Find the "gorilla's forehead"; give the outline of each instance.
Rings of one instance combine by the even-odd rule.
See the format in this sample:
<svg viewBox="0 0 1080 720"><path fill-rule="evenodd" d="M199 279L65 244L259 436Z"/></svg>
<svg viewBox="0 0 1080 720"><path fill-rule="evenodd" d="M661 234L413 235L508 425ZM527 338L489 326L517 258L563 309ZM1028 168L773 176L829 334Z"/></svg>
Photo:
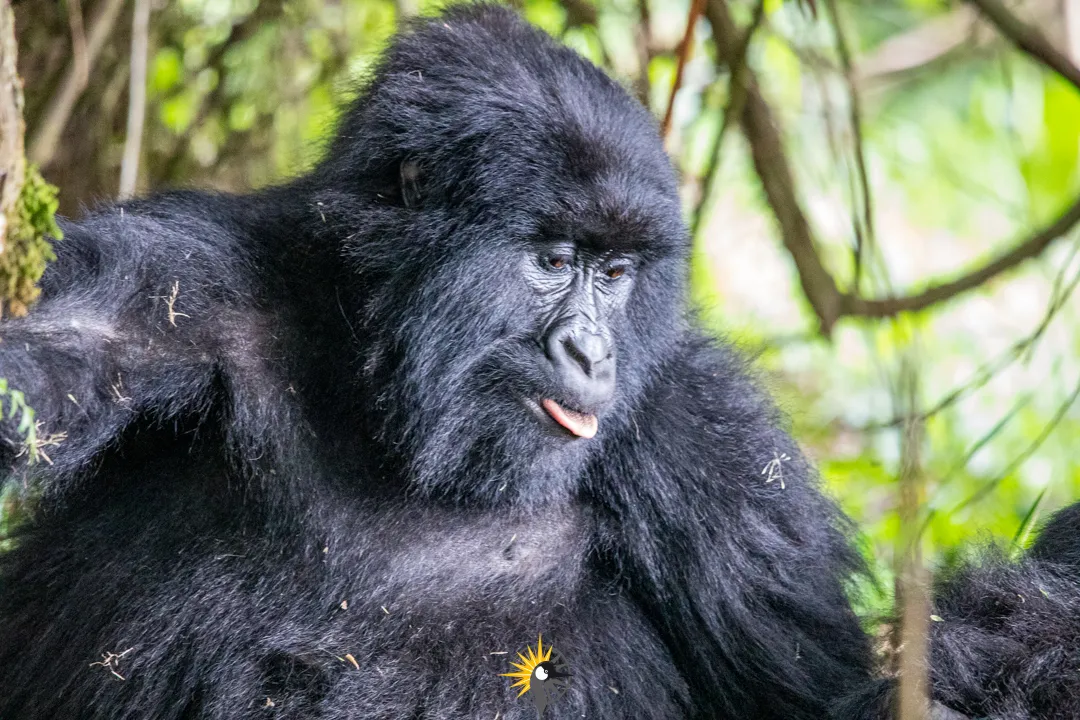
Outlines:
<svg viewBox="0 0 1080 720"><path fill-rule="evenodd" d="M673 197L646 183L633 174L615 172L572 183L559 182L548 205L535 208L542 238L550 240L567 240L600 251L671 254L681 252L687 244L677 202Z"/></svg>
<svg viewBox="0 0 1080 720"><path fill-rule="evenodd" d="M342 125L337 146L346 155L357 150L353 137L366 138L361 166L393 167L404 158L413 158L427 173L430 191L445 198L498 203L499 207L558 209L559 214L586 214L639 226L651 216L666 222L679 214L675 177L651 115L618 84L593 65L506 9L476 5L453 8L435 21L418 21L388 49L372 80Z"/></svg>
<svg viewBox="0 0 1080 720"><path fill-rule="evenodd" d="M512 212L531 226L528 236L549 240L568 240L603 250L681 254L688 246L678 195L668 177L668 168L649 161L651 136L642 143L602 134L576 123L575 118L559 118L549 115L550 125L525 134L513 125L493 131L488 146L471 159L468 172L457 176L455 186L465 203L482 208L498 208L500 216Z"/></svg>

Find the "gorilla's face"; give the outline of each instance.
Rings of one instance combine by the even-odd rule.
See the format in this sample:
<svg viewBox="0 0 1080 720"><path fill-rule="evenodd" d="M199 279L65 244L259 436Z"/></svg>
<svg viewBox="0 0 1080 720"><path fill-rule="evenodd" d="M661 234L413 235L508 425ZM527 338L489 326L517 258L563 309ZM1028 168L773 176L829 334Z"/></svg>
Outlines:
<svg viewBox="0 0 1080 720"><path fill-rule="evenodd" d="M587 439L594 438L598 429L598 414L611 403L616 389L617 358L612 319L623 314L633 283L635 259L626 253L594 251L581 247L569 239L547 243L535 256L527 255L523 262L522 275L537 299L541 329L537 338L537 363L548 377L533 397L524 397L523 401L543 426L551 429L558 435Z"/></svg>
<svg viewBox="0 0 1080 720"><path fill-rule="evenodd" d="M387 66L343 126L340 156L332 155L325 176L356 187L354 167L372 168L360 181L361 210L343 226L362 287L364 378L383 447L404 461L414 488L453 499L540 502L572 491L590 454L622 426L632 424L636 397L667 355L681 328L688 246L671 168L649 114L600 71L536 31L508 21L506 32L548 66L521 65L517 56L495 56L515 44L477 37L475 54L455 65L449 61L461 49L433 47L438 38L407 38L388 54ZM461 24L458 32L484 34L489 30Z"/></svg>
<svg viewBox="0 0 1080 720"><path fill-rule="evenodd" d="M543 501L569 491L587 459L609 433L629 419L639 392L666 353L680 325L686 263L677 203L645 174L604 172L568 185L562 165L554 163L547 183L536 177L520 191L530 197L530 203L514 202L508 195L466 206L418 208L410 226L410 252L398 254L399 272L382 288L396 319L381 318L386 363L394 375L378 382L397 391L385 396L383 440L402 448L411 467L413 483L430 492L457 497ZM511 175L515 164L509 157L502 169Z"/></svg>

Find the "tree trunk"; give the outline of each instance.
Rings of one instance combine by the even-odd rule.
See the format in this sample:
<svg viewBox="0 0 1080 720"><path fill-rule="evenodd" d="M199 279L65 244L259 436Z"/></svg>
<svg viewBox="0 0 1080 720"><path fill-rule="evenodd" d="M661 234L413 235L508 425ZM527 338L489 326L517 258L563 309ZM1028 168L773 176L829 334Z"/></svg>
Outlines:
<svg viewBox="0 0 1080 720"><path fill-rule="evenodd" d="M22 85L16 69L17 46L15 37L14 18L9 0L0 0L0 254L5 249L8 226L16 222L17 205L25 178L23 107Z"/></svg>

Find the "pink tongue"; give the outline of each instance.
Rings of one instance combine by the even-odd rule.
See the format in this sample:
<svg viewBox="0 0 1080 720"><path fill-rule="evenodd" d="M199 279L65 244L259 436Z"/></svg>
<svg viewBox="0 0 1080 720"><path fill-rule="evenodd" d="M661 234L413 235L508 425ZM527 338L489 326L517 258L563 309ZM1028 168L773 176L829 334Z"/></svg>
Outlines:
<svg viewBox="0 0 1080 720"><path fill-rule="evenodd" d="M574 435L588 439L594 437L598 428L598 422L595 415L579 413L564 408L554 401L549 399L544 399L541 404L554 420Z"/></svg>

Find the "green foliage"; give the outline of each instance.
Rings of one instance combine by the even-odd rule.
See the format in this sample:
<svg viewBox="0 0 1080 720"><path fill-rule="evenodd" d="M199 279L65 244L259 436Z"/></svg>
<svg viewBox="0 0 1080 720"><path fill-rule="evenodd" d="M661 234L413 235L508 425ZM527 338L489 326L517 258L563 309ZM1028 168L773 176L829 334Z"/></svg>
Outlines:
<svg viewBox="0 0 1080 720"><path fill-rule="evenodd" d="M9 223L4 250L0 255L0 302L6 303L7 314L18 316L24 315L40 292L36 285L43 273L47 262L56 259L49 239L60 239L62 234L55 220L58 204L56 188L45 181L34 166L27 168L26 180L21 192L13 218Z"/></svg>
<svg viewBox="0 0 1080 720"><path fill-rule="evenodd" d="M47 263L56 258L49 240L62 239L62 233L55 219L58 204L57 189L44 180L36 167L30 166L5 237L5 250L0 255L0 299L5 302L9 314L17 316L25 314L40 292L37 286ZM0 378L0 420L16 421L15 432L22 437L28 461L33 464L43 457L33 409L28 405L22 392L9 386L7 378ZM0 551L8 547L4 537L20 516L25 501L13 486L0 489Z"/></svg>
<svg viewBox="0 0 1080 720"><path fill-rule="evenodd" d="M1050 75L1042 81L1041 116L1036 118L1035 126L1020 158L1020 170L1028 188L1033 216L1044 223L1060 210L1062 203L1072 201L1072 189L1077 185L1077 168L1080 157L1080 97L1075 88L1059 77Z"/></svg>
<svg viewBox="0 0 1080 720"><path fill-rule="evenodd" d="M47 459L42 450L42 445L53 442L38 437L34 411L27 404L23 393L9 386L7 379L0 378L0 420L17 420L16 433L23 437L25 451L29 464L33 464L42 459ZM10 548L10 541L6 540L9 533L25 515L27 510L33 503L34 493L25 491L11 483L2 483L8 478L0 478L0 552Z"/></svg>
<svg viewBox="0 0 1080 720"><path fill-rule="evenodd" d="M4 420L18 420L15 432L23 438L30 463L34 463L41 457L40 452L41 448L37 434L34 411L26 402L24 394L20 391L10 387L6 378L0 378L0 417ZM4 407L5 399L7 404L7 413Z"/></svg>

